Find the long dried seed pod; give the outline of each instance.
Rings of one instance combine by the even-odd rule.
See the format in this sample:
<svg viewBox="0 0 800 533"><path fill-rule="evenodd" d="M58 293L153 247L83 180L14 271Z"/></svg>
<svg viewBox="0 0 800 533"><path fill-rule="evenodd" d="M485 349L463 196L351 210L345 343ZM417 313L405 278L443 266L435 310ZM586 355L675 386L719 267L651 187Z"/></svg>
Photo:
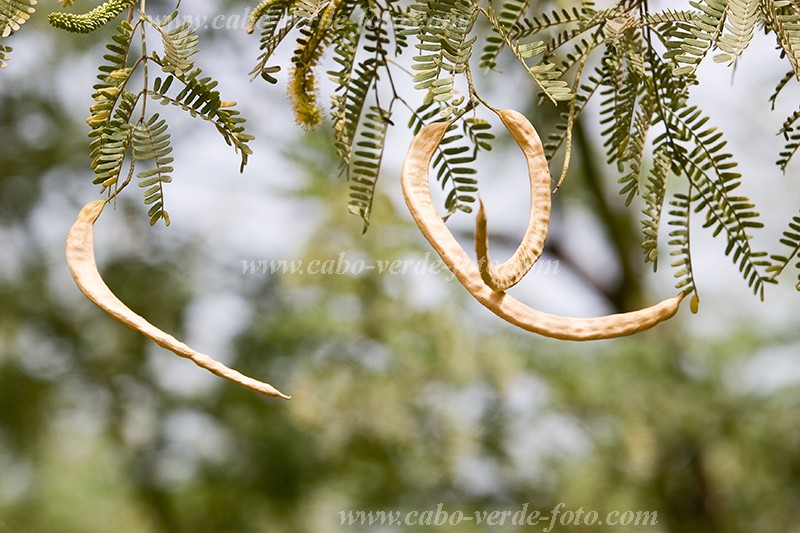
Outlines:
<svg viewBox="0 0 800 533"><path fill-rule="evenodd" d="M613 338L629 335L648 329L674 316L684 296L683 292L673 298L667 299L651 307L632 312L589 318L564 317L541 312L520 302L504 292L493 291L483 280L479 270L453 236L438 214L433 204L429 187L429 170L432 157L440 143L449 124L445 121L424 126L413 140L401 170L401 180L404 197L411 214L425 237L462 284L479 302L504 320L525 330L553 338L578 341Z"/></svg>
<svg viewBox="0 0 800 533"><path fill-rule="evenodd" d="M527 229L520 244L512 256L504 263L493 265L489 257L488 246L488 234L484 204L480 200L475 229L475 248L482 279L491 288L496 291L503 291L517 284L527 273L541 256L548 231L551 207L551 177L541 141L537 133L525 116L515 110L496 110L498 115L522 151L527 161L530 190L530 215Z"/></svg>
<svg viewBox="0 0 800 533"><path fill-rule="evenodd" d="M106 200L91 201L83 207L68 234L66 244L66 257L73 278L84 295L116 320L148 337L160 346L191 360L196 364L220 377L227 379L264 395L289 399L290 397L268 384L246 376L226 366L207 355L198 352L156 327L127 307L107 286L97 269L94 254L94 224L105 206Z"/></svg>

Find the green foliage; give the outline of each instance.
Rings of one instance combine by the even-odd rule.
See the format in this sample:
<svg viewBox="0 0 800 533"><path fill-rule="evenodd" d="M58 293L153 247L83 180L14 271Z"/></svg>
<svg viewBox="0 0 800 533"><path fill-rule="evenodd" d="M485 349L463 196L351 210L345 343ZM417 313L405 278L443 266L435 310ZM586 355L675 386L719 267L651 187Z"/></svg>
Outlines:
<svg viewBox="0 0 800 533"><path fill-rule="evenodd" d="M95 173L93 183L101 185L104 191L112 186L116 190L123 164L131 144L132 129L129 123L136 104L137 98L135 94L123 90L116 102L116 106L113 112L115 117L109 121L107 126L93 130L90 134L96 137L90 144L92 161L91 165ZM133 169L131 165L131 173Z"/></svg>
<svg viewBox="0 0 800 533"><path fill-rule="evenodd" d="M728 7L728 12L725 22L724 30L717 42L717 46L725 52L715 56L713 61L732 63L747 48L753 37L761 2L757 0L729 0Z"/></svg>
<svg viewBox="0 0 800 533"><path fill-rule="evenodd" d="M684 22L680 20L672 21L664 24L663 28L671 38L666 44L668 48L665 58L673 61L674 70L676 75L693 75L700 63L719 39L724 27L727 4L727 0L696 0L689 3L700 11L694 12L691 22Z"/></svg>
<svg viewBox="0 0 800 533"><path fill-rule="evenodd" d="M779 0L764 0L761 5L765 26L771 29L776 35L778 45L782 50L784 55L789 62L793 70L795 78L800 79L800 6L795 2L787 2Z"/></svg>
<svg viewBox="0 0 800 533"><path fill-rule="evenodd" d="M107 24L116 18L126 9L134 4L139 0L106 0L104 3L88 12L83 14L78 14L59 12L51 13L48 17L49 23L55 27L63 30L75 33L89 33L94 31Z"/></svg>
<svg viewBox="0 0 800 533"><path fill-rule="evenodd" d="M136 104L137 96L125 89L132 71L127 65L127 59L134 33L131 25L124 21L118 25L110 43L106 45L107 53L104 57L106 62L99 67L98 82L94 87L93 98L95 102L90 108L90 117L86 120L90 127L90 156L92 160L91 167L95 173L94 183L103 185L103 189L116 185L130 142L130 128L129 124L133 110Z"/></svg>
<svg viewBox="0 0 800 533"><path fill-rule="evenodd" d="M574 121L582 112L589 101L599 89L604 80L604 76L602 70L598 67L595 73L587 77L586 82L582 83L574 92L575 96L571 104L569 112L561 112L559 116L559 120L555 123L553 131L548 134L544 147L545 154L548 160L552 159L560 148L565 144L570 126Z"/></svg>
<svg viewBox="0 0 800 533"><path fill-rule="evenodd" d="M343 32L335 36L333 45L335 62L341 67L339 71L328 71L328 76L336 85L336 89L331 96L331 112L336 150L345 168L349 166L354 135L359 123L363 108L377 73L378 62L383 59L382 55L372 56L357 66L356 61L360 36L355 27L351 31ZM380 35L375 39L380 41Z"/></svg>
<svg viewBox="0 0 800 533"><path fill-rule="evenodd" d="M658 264L658 254L659 232L667 184L672 168L672 160L666 145L662 145L655 151L653 166L649 173L644 196L646 206L642 213L646 216L641 221L643 237L642 245L646 262L651 262L656 272ZM678 247L679 253L683 258L676 266L681 267L685 264L690 264L689 249L689 216L688 209L684 209L681 201L678 205L672 204L679 210L676 215L677 225L682 226L669 236L676 237L670 244ZM693 288L693 279L682 287L690 284Z"/></svg>
<svg viewBox="0 0 800 533"><path fill-rule="evenodd" d="M0 45L0 68L5 68L9 59L10 59L10 54L13 50L10 46L4 45Z"/></svg>
<svg viewBox="0 0 800 533"><path fill-rule="evenodd" d="M257 24L261 24L260 41L260 47L261 53L258 58L258 62L249 74L254 78L260 76L270 83L277 83L277 79L272 76L280 70L280 65L268 66L268 62L282 40L287 36L300 20L298 16L291 16L281 25L292 3L288 0L264 0L253 10L246 29L247 33L252 33Z"/></svg>
<svg viewBox="0 0 800 533"><path fill-rule="evenodd" d="M449 130L442 142L441 146L433 160L433 167L437 170L436 175L443 189L450 186L445 202L445 219L458 210L468 213L472 212L471 204L475 203L475 195L478 190L478 183L473 170L470 166L474 163L480 150L490 151L494 136L490 131L491 126L486 120L474 117L464 119L461 125L461 134L454 128Z"/></svg>
<svg viewBox="0 0 800 533"><path fill-rule="evenodd" d="M425 0L424 3L412 4L411 9L422 23L407 32L412 32L418 41L415 45L419 53L412 58L413 62L411 67L415 72L413 79L415 89L426 91L423 101L424 106L433 102L448 103L454 98L455 77L465 72L477 36L469 37L478 12L469 0Z"/></svg>
<svg viewBox="0 0 800 533"><path fill-rule="evenodd" d="M275 17L271 16L271 12L276 6L281 5L280 9L283 10L289 4L286 2L282 2L279 0L262 0L258 5L253 8L247 22L245 30L249 34L253 33L257 24L259 24L262 18L266 18L266 20L262 27L266 26ZM272 34L275 30L275 26L271 26Z"/></svg>
<svg viewBox="0 0 800 533"><path fill-rule="evenodd" d="M152 60L161 67L163 72L169 74L163 81L159 76L155 79L152 91L148 92L149 96L163 105L173 105L187 112L193 117L198 117L213 124L228 145L232 146L241 158L240 171L244 169L252 150L247 143L254 138L244 131L245 120L234 107L235 102L224 102L216 88L218 82L207 76L201 76L202 70L189 58L197 52L198 39L194 29L186 23L166 32L165 28L178 13L174 12L159 25L152 24L161 33L164 49L164 56L152 53ZM167 94L175 79L182 87L175 96Z"/></svg>
<svg viewBox="0 0 800 533"><path fill-rule="evenodd" d="M189 22L172 26L178 15L176 10L159 23L145 14L136 23L121 22L106 47L107 51L97 77L99 81L94 87L94 103L90 108L89 127L91 167L95 173L93 181L115 198L132 181L137 162L150 161L155 167L137 173L139 185L145 189L145 202L149 207L150 224L162 219L169 225L169 214L164 210L163 184L171 181L173 172L166 121L156 114L146 115L147 99L182 109L192 117L204 120L214 125L224 139L240 156L243 170L252 151L248 144L253 137L244 131L245 120L235 108L235 102L223 101L215 86L219 83L207 76L202 76L202 69L196 66L193 57L198 52L198 36ZM160 36L163 52L147 51L147 28L153 28ZM150 72L146 65L156 65L166 77L157 76L150 87ZM142 73L142 87L137 91L130 87L137 71ZM130 164L125 178L121 179L127 158ZM137 50L133 41L138 35L142 46ZM179 86L177 93L169 93L172 85Z"/></svg>
<svg viewBox="0 0 800 533"><path fill-rule="evenodd" d="M589 0L546 8L527 0L506 0L498 5L462 0L400 2L396 0L262 0L254 6L245 31L258 34L260 52L250 76L275 84L283 66L288 66L288 94L298 123L306 129L316 128L324 119L318 74L330 50L333 67L325 69L331 82L330 115L341 172L350 182L347 206L368 228L387 135L398 110L408 110L412 132L439 119L453 122L433 160L435 175L446 193L444 217L457 212L471 213L479 187L474 164L479 150L491 148L491 135L480 111L485 102L475 86L471 63L489 71L496 70L504 52L531 77L527 90L536 91L539 101L562 105L545 144L545 155L552 160L563 147L564 158L557 191L569 169L573 130L593 99L598 100L600 132L605 154L626 205L643 204L641 225L644 260L657 267L659 236L666 203L680 225L667 240L676 252L677 286L694 290L689 233L704 228L726 241L725 251L755 293L762 296L773 265L750 242L762 225L751 199L737 193L743 179L721 133L691 100L697 68L707 56L732 66L748 49L757 28L774 37L789 71L778 83L770 99L773 106L786 87L795 87L800 79L800 6L790 0L690 0L687 9L661 9L640 0L624 1L599 9ZM217 84L195 64L200 42L191 23L177 24L178 8L158 23L143 10L119 26L102 65L89 120L94 181L115 196L133 179L133 138L152 116L145 113L147 100L173 106L212 124L241 157L242 169L251 153L243 117L216 90ZM134 0L111 0L84 15L52 14L52 22L71 31L91 31L117 15ZM9 36L33 11L34 0L0 0L0 35ZM800 146L800 110L787 117L779 132L785 140L776 164L786 172ZM284 42L291 46L289 65L279 65L273 58ZM150 51L146 36L148 27L160 34L160 49ZM417 92L402 95L396 77L404 75ZM144 78L141 90L128 87L137 72ZM0 43L0 66L5 64L10 48ZM161 73L151 81L147 65L156 66ZM689 224L689 213L699 214L700 227ZM140 49L132 45L134 35L142 35ZM132 164L123 179L126 159ZM408 47L415 53L402 57Z"/></svg>
<svg viewBox="0 0 800 533"><path fill-rule="evenodd" d="M365 232L368 228L373 199L381 163L387 129L391 122L393 100L387 108L381 108L377 85L380 69L386 69L390 42L388 31L380 18L387 12L380 8L377 13L370 13L376 19L362 30L354 23L348 24L345 31L336 36L334 43L334 59L341 69L337 71L328 71L329 78L337 85L331 97L331 110L336 150L343 164L343 171L350 182L350 193L348 201L348 211L362 218ZM357 62L359 48L368 56L364 60ZM371 99L376 103L365 112ZM355 142L357 135L361 139Z"/></svg>
<svg viewBox="0 0 800 533"><path fill-rule="evenodd" d="M691 152L668 138L664 140L672 151L672 156L688 179L696 193L689 198L696 212L705 211L704 228L712 228L715 237L724 232L727 238L726 255L731 255L733 262L737 264L749 287L763 299L764 282L769 281L760 270L769 265L765 259L766 252L752 250L750 243L752 229L762 228L763 224L758 220L759 214L754 210L754 206L747 197L730 195L741 185L741 174L732 171L736 166L730 155L722 150L728 141L722 140L722 134L714 127L705 127L707 120L696 107L691 106L676 113L669 112L664 118L667 131L675 137L682 138L692 143L694 147Z"/></svg>
<svg viewBox="0 0 800 533"><path fill-rule="evenodd" d="M348 204L349 211L361 217L364 222L363 232L368 229L373 199L385 146L386 134L392 109L385 110L374 104L365 114L358 140L355 144L352 163L349 167L350 192Z"/></svg>
<svg viewBox="0 0 800 533"><path fill-rule="evenodd" d="M762 7L752 1L698 0L691 3L694 10L651 11L645 3L624 2L598 12L591 1L541 12L525 0L508 0L496 10L467 0L422 1L411 4L407 11L374 1L358 4L367 15L406 15L409 23L393 36L415 40L409 75L416 89L422 91L421 105L411 105L396 90L390 57L392 37L383 24L338 24L330 37L336 69L327 72L335 85L330 101L335 145L347 176L352 178L353 155L367 110L377 101L382 86L392 91L391 101L400 100L413 113L408 126L415 132L432 121L459 117L482 102L474 86L469 66L472 50L481 45L480 67L494 69L504 48L511 52L539 88L541 99L568 104L545 143L545 154L552 159L561 147L567 147L559 186L568 172L573 128L591 99L599 95L602 132L607 161L616 168L626 206L642 195L645 205L642 225L645 260L657 265L660 220L664 204L669 200L680 211L704 213L706 229L727 239L726 250L755 294L764 295L766 254L751 247L751 233L761 227L757 212L748 198L731 194L742 182L720 131L707 125L708 118L690 103L690 89L696 84L695 69L712 50L719 49L717 60L731 63L747 49L758 23L774 33L797 77L795 45L799 36L795 5L781 0ZM433 163L436 177L446 190L445 217L457 211L470 212L478 190L473 163L478 149L468 130L475 122L463 121L463 133L455 123L447 133ZM298 40L293 63L303 66L303 76L292 75L289 91L297 113L313 117L307 124L317 124L316 89L312 70L321 59L317 51L330 42L307 28ZM317 19L333 5L298 8L274 2L258 4L254 21L263 16L262 54L254 74L263 73L268 59L291 29L298 12ZM364 218L366 228L379 169L370 167L370 174L351 183L349 210ZM694 290L688 247L690 227L686 221L686 239L675 244L685 260L676 262L679 286ZM788 141L778 164L785 169L800 144L793 114L781 130ZM693 193L670 200L666 191L671 178L681 174L690 184ZM481 14L489 24L489 33L481 44L473 22ZM601 57L600 64L584 77L583 70L595 53ZM463 76L469 93L457 97L458 78ZM791 81L788 75L779 85L772 100ZM403 47L398 42L393 55L400 55ZM298 60L309 46L308 60ZM391 126L391 116L378 122ZM382 161L373 152L370 161ZM392 105L378 107L391 112Z"/></svg>
<svg viewBox="0 0 800 533"><path fill-rule="evenodd" d="M592 98L599 95L602 130L607 161L616 167L626 206L641 194L645 204L642 226L645 260L657 265L660 221L670 179L679 174L688 180L691 190L669 200L686 226L675 229L669 240L681 256L675 260L679 287L695 290L689 251L689 211L704 214L704 227L727 240L726 250L753 291L762 296L766 280L764 252L751 248L751 233L761 227L756 210L748 198L732 194L742 182L721 132L707 125L708 118L689 101L697 66L714 49L721 51L714 58L731 63L747 49L758 23L775 33L796 77L796 39L800 37L794 4L779 1L763 7L753 1L698 0L690 4L695 10L650 11L647 5L629 1L598 12L590 2L538 13L526 0L508 0L497 11L465 0L443 2L421 1L410 5L408 13L411 23L398 34L415 40L416 55L411 58L412 83L423 92L422 105L405 105L413 113L409 125L415 133L427 122L460 116L480 101L470 75L469 64L472 49L480 44L473 32L475 14L482 14L490 25L478 65L494 70L501 51L508 48L533 79L545 101L569 103L546 142L546 155L551 159L562 146L567 146L560 184L568 169L573 127ZM332 97L332 117L337 149L348 177L363 113L377 96L381 80L387 78L395 99L406 100L395 92L389 55L390 38L382 25L340 25L332 37L336 69L328 73L335 86ZM467 132L470 122L465 121L463 134L455 124L446 135L433 163L438 181L448 190L445 217L457 211L470 212L478 190L473 165L477 149ZM364 217L369 213L378 169L369 168L376 173L351 184L350 210ZM778 164L784 169L800 145L800 136L794 125L800 113L788 118L782 132L788 141ZM279 21L289 13L277 9L270 25L270 52L277 46ZM582 70L596 51L601 57L600 65L584 78ZM456 97L457 78L464 74L470 92L464 98ZM361 55L365 39L375 44L372 55ZM389 8L369 1L367 7L382 15ZM791 81L787 75L773 98ZM654 163L648 164L649 152L655 155Z"/></svg>
<svg viewBox="0 0 800 533"><path fill-rule="evenodd" d="M796 111L789 116L784 122L778 134L782 135L785 141L784 147L777 162L780 169L785 172L790 162L800 147L800 124L797 123L800 119L800 111Z"/></svg>
<svg viewBox="0 0 800 533"><path fill-rule="evenodd" d="M32 13L34 13L37 0L0 0L0 38L7 38L15 32L19 30L21 26L28 21Z"/></svg>
<svg viewBox="0 0 800 533"><path fill-rule="evenodd" d="M364 232L368 228L375 186L379 174L386 131L391 122L392 106L397 99L396 94L386 108L381 107L378 85L381 70L386 70L392 41L383 18L387 15L397 15L397 6L390 3L385 6L373 5L367 10L363 29L352 21L336 38L334 44L334 59L341 69L337 71L328 71L329 78L337 85L331 97L331 108L336 150L343 164L343 171L351 182L348 211L361 217L364 223ZM406 45L404 37L394 33L394 47L396 54ZM369 112L364 113L370 99L375 101ZM357 61L359 50L366 55L365 59ZM362 139L354 144L357 134Z"/></svg>
<svg viewBox="0 0 800 533"><path fill-rule="evenodd" d="M485 13L488 19L501 38L504 45L508 47L533 79L546 97L554 103L572 99L572 94L566 81L561 79L562 73L555 64L545 60L544 55L549 50L544 41L532 41L524 43L509 36L503 28L502 23L489 8ZM530 65L528 61L537 56L542 56L537 63Z"/></svg>
<svg viewBox="0 0 800 533"><path fill-rule="evenodd" d="M232 146L241 159L240 171L243 170L252 151L248 144L254 137L244 132L244 126L245 120L236 109L232 109L234 102L223 102L218 91L214 90L218 83L209 77L199 77L202 72L198 67L190 72L167 76L162 83L161 78L156 78L152 91L148 96L164 105L173 105L187 112L190 116L199 118L212 123L228 145ZM176 95L171 96L167 94L173 83L176 79L184 86Z"/></svg>
<svg viewBox="0 0 800 533"><path fill-rule="evenodd" d="M561 8L529 16L524 16L524 8L517 15L513 14L516 9L507 9L514 4L505 4L498 17L501 22L514 20L513 24L503 24L503 28L507 28L512 38L517 39L527 38L545 31L567 25L574 26L590 17L593 13L593 2L585 2L580 7Z"/></svg>
<svg viewBox="0 0 800 533"><path fill-rule="evenodd" d="M198 52L197 48L199 40L194 27L188 21L172 29L167 29L177 16L178 12L174 11L158 24L153 22L153 26L158 30L161 35L165 55L161 58L163 72L172 73L180 77L194 68L194 63L191 57Z"/></svg>
<svg viewBox="0 0 800 533"><path fill-rule="evenodd" d="M677 279L676 288L682 289L688 294L697 292L694 280L690 241L691 231L690 227L691 207L691 195L692 191L691 186L688 194L680 193L675 193L669 203L672 208L669 212L672 218L667 224L676 228L669 232L670 239L668 243L672 248L670 255L673 259L671 266L677 270L673 273ZM654 214L657 222L660 212ZM647 226L648 231L658 227ZM654 244L650 244L650 250L655 250ZM648 200L649 205L655 203ZM652 209L659 206L651 205ZM657 260L653 259L654 265ZM655 188L656 193L660 192ZM658 183L653 186L658 187Z"/></svg>
<svg viewBox="0 0 800 533"><path fill-rule="evenodd" d="M609 48L603 60L603 88L599 91L602 99L600 105L601 125L606 128L601 133L606 139L604 143L606 150L608 163L618 162L618 168L622 171L622 163L626 158L631 156L628 152L628 144L632 139L631 131L637 111L638 105L636 100L639 93L639 86L643 81L644 71L634 67L625 57L620 57ZM629 195L626 203L630 203L631 198L637 192L628 185ZM650 117L645 117L642 122L649 122Z"/></svg>
<svg viewBox="0 0 800 533"><path fill-rule="evenodd" d="M154 225L162 217L168 226L170 222L168 212L164 209L163 190L163 184L172 182L172 164L173 158L169 156L172 150L166 121L156 113L146 120L140 120L133 128L132 137L133 161L151 161L154 167L137 172L138 186L144 189L144 201L146 205L150 206L147 214L150 218L150 225Z"/></svg>
<svg viewBox="0 0 800 533"><path fill-rule="evenodd" d="M800 260L800 215L795 215L789 223L787 228L783 233L780 241L788 250L780 254L773 254L771 258L773 262L767 270L771 273L771 280L775 280L795 258ZM800 261L794 265L799 270L798 275L798 281L795 288L800 292Z"/></svg>
<svg viewBox="0 0 800 533"><path fill-rule="evenodd" d="M646 94L639 107L634 118L631 132L623 153L619 157L621 164L619 170L624 172L627 165L627 172L617 180L622 186L619 194L626 195L625 204L629 206L633 199L640 191L640 178L642 174L644 160L646 153L648 135L655 116L655 103L652 97ZM663 177L666 181L668 173Z"/></svg>
<svg viewBox="0 0 800 533"><path fill-rule="evenodd" d="M259 11L254 10L253 15L257 14L257 18L252 23L253 25L262 20L260 45L261 53L258 57L258 62L250 73L253 79L260 76L269 83L277 83L278 79L273 75L281 70L280 64L271 66L267 64L280 43L293 29L300 20L298 17L291 17L280 28L279 26L291 3L277 0L273 2L261 2L266 6ZM253 31L248 24L248 31Z"/></svg>
<svg viewBox="0 0 800 533"><path fill-rule="evenodd" d="M0 39L5 39L9 37L28 21L30 17L35 11L37 0L0 0ZM13 49L9 46L4 44L0 44L0 69L5 68L10 58L10 54Z"/></svg>
<svg viewBox="0 0 800 533"><path fill-rule="evenodd" d="M529 5L529 0L509 0L504 2L497 17L497 21L501 29L507 32L518 23L523 16ZM490 69L495 69L498 55L505 46L505 42L498 29L493 25L490 35L486 37L486 43L483 48L480 58L480 67ZM542 25L537 28L526 35L516 35L516 39L533 33L537 33L546 27ZM547 20L547 16L544 14L543 19Z"/></svg>
<svg viewBox="0 0 800 533"><path fill-rule="evenodd" d="M329 78L337 85L331 97L331 113L335 138L335 146L343 164L344 171L349 174L354 138L361 122L363 112L370 98L377 100L377 84L380 70L386 68L386 62L389 51L387 47L390 43L387 31L383 24L376 23L367 28L360 34L355 24L350 24L347 31L343 32L334 44L334 59L342 68L338 71L328 71ZM366 59L357 63L357 56L360 47L367 55ZM359 211L351 203L348 209ZM382 12L374 15L380 17Z"/></svg>

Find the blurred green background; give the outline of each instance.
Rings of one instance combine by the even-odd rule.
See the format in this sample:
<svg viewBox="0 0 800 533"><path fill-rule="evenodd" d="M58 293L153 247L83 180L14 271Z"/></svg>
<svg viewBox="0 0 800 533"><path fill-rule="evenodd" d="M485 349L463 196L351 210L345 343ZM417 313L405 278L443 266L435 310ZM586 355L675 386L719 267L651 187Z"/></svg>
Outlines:
<svg viewBox="0 0 800 533"><path fill-rule="evenodd" d="M800 425L798 421L798 300L788 279L762 305L738 288L714 284L714 269L697 281L710 292L698 316L683 308L676 319L635 337L587 344L557 342L514 330L475 304L457 284L431 274L302 276L242 274L241 260L282 258L327 259L342 253L369 261L422 258L430 249L402 207L396 173L386 172L369 233L360 235L360 222L346 212L347 185L336 174L330 136L324 131L302 136L293 129L280 88L242 84L258 44L234 32L207 32L199 61L222 80L223 96L240 100L256 134L254 163L243 177L235 176L235 159L211 132L198 132L187 117L169 115L177 148L175 185L166 192L174 227L150 229L135 190L98 221L98 260L109 285L134 309L193 346L293 395L291 402L267 399L212 377L114 322L82 297L69 278L63 255L63 239L80 205L97 195L89 180L84 119L104 38L84 38L41 31L42 14L15 38L11 64L0 76L0 455L0 533L187 532L472 531L520 530L465 522L453 527L341 525L342 511L401 511L518 511L524 503L546 515L561 502L565 511L656 511L659 523L647 527L556 525L553 531L747 532L800 531ZM668 267L655 278L640 260L637 209L625 209L595 153L590 136L578 143L575 172L555 201L554 227L545 258L560 261L562 276L535 278L523 299L542 291L549 298L533 302L552 309L552 295L563 293L558 309L583 311L577 300L590 299L596 312L628 310L672 293ZM588 234L601 236L599 244L576 246L573 233L580 223ZM697 249L697 261L719 261L721 246ZM793 187L788 180L774 185L776 197ZM518 100L543 124L548 116ZM513 246L513 231L492 237ZM400 139L393 158L402 158L405 142Z"/></svg>

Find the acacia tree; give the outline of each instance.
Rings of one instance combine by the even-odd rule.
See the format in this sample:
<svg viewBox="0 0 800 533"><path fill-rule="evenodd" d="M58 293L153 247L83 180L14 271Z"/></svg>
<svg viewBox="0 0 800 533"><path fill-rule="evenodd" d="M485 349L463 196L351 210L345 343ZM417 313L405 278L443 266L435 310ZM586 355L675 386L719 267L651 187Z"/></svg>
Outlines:
<svg viewBox="0 0 800 533"><path fill-rule="evenodd" d="M692 214L703 218L703 227L726 240L726 251L753 292L763 299L765 284L772 283L800 254L800 216L793 217L773 253L753 248L752 235L763 227L753 202L737 192L743 178L720 130L710 125L708 116L690 100L698 66L707 58L733 66L752 40L757 25L773 35L789 72L777 82L772 101L800 78L800 5L786 0L739 1L709 0L691 2L688 10L652 10L647 2L623 2L603 10L588 2L554 9L515 0L498 5L467 0L430 1L406 4L391 0L379 2L265 0L252 9L245 31L259 34L261 52L250 75L275 84L281 67L272 56L281 45L295 47L288 68L288 90L297 123L308 130L322 125L324 113L317 81L328 48L336 65L326 73L335 85L329 100L337 154L350 184L348 207L368 227L387 134L400 105L412 115L408 125L416 134L432 123L448 121L431 161L437 178L447 191L444 219L458 211L471 213L479 191L474 162L480 151L490 149L494 138L480 108L493 109L474 85L476 74L491 76L505 50L528 75L542 105L560 105L560 120L544 147L545 155L557 168L556 191L567 176L576 122L592 97L600 100L602 135L608 163L616 167L621 192L627 205L639 194L646 204L641 222L643 260L658 268L660 234L666 233L678 288L690 295L694 312L699 304L691 254ZM135 180L142 190L151 224L170 221L163 194L173 172L167 121L153 110L153 103L181 108L194 118L212 123L246 166L252 138L233 102L223 100L214 82L194 61L200 45L195 26L182 19L180 2L166 18L151 13L145 1L110 0L86 13L54 12L47 19L56 28L79 33L91 32L121 17L100 67L88 123L94 182L108 198L116 198ZM35 0L0 0L0 34L7 39L34 13ZM784 171L800 145L800 110L787 117L781 129L786 141L777 163ZM410 76L416 92L403 95L397 77ZM5 64L12 49L3 43L0 58Z"/></svg>
<svg viewBox="0 0 800 533"><path fill-rule="evenodd" d="M0 280L0 486L0 531L105 531L127 527L130 531L320 531L319 509L431 509L435 501L465 512L512 508L524 500L545 511L565 501L569 509L657 509L660 531L788 530L797 520L799 431L796 422L796 382L752 390L735 379L779 365L782 343L784 359L794 359L796 336L791 328L783 338L768 326L757 325L760 340L738 321L720 344L669 326L635 338L590 347L592 355L578 354L575 345L487 330L459 304L465 295L453 290L446 304L422 310L406 304L396 283L410 287L411 280L374 276L243 278L238 293L255 311L229 354L241 370L272 377L298 400L277 404L230 386L178 388L157 370L162 357L138 336L100 317L71 291L52 290L64 267L37 239L36 205L49 204L45 191L61 196L61 176L81 163L80 139L63 106L0 85L0 138L11 139L29 125L24 115L37 109L62 119L46 122L58 133L24 151L14 142L0 144L0 233L25 232L18 243L22 266ZM333 257L342 249L373 257L423 253L403 225L409 218L378 196L366 239L347 228L346 187L331 178L332 161L321 143L332 144L326 128L306 138L315 145L302 153L304 170L313 164L313 181L297 180L303 194L320 198L315 214L322 219L305 258ZM189 303L198 301L186 269L211 269L207 256L152 239L134 248L117 247L102 269L124 300L173 332L188 333ZM562 192L587 190L593 211L601 201L585 168L571 176ZM119 201L128 232L137 230L134 187ZM597 216L610 233L637 224L630 209L614 219ZM638 245L623 235L624 257L636 256ZM328 530L338 529L338 511L323 516ZM201 422L202 434L185 432L187 419ZM470 483L488 471L496 486ZM589 158L575 158L573 166L592 167ZM634 262L630 283L645 264ZM576 151L585 144L576 128ZM580 526L589 531L607 531L601 526ZM572 432L555 432L560 421ZM76 457L76 440L86 454Z"/></svg>

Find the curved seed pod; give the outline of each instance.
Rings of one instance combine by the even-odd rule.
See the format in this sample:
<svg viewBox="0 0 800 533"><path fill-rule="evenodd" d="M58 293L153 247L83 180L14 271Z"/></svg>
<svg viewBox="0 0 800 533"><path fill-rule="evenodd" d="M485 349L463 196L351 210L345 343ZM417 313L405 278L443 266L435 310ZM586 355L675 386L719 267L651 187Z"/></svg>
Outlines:
<svg viewBox="0 0 800 533"><path fill-rule="evenodd" d="M401 180L404 197L411 214L423 234L466 289L484 306L508 322L528 331L554 338L568 340L585 340L604 339L624 336L648 329L676 314L684 293L642 310L600 317L588 318L563 317L542 312L529 307L504 292L496 292L485 284L477 267L462 248L439 216L432 202L429 186L429 169L432 157L443 137L448 126L446 121L423 126L412 142L401 171Z"/></svg>
<svg viewBox="0 0 800 533"><path fill-rule="evenodd" d="M107 0L106 2L88 12L83 14L79 14L60 12L56 12L49 14L48 19L49 23L55 27L74 33L89 33L98 29L109 22L114 19L127 8L139 0Z"/></svg>
<svg viewBox="0 0 800 533"><path fill-rule="evenodd" d="M94 224L104 208L105 200L91 201L83 207L68 234L66 244L66 257L73 279L86 297L118 321L148 337L156 343L182 357L190 359L199 366L219 376L262 394L287 399L291 398L270 385L244 375L228 367L208 356L198 352L151 324L120 301L104 282L97 269L94 256Z"/></svg>
<svg viewBox="0 0 800 533"><path fill-rule="evenodd" d="M488 234L483 202L479 200L479 210L476 218L475 241L475 248L482 279L491 288L496 291L503 291L517 284L533 266L542 254L549 226L551 203L551 178L547 161L540 138L531 124L523 114L513 110L496 110L498 115L524 154L527 162L530 187L530 198L531 206L528 226L520 244L510 259L499 265L492 265L488 251Z"/></svg>

